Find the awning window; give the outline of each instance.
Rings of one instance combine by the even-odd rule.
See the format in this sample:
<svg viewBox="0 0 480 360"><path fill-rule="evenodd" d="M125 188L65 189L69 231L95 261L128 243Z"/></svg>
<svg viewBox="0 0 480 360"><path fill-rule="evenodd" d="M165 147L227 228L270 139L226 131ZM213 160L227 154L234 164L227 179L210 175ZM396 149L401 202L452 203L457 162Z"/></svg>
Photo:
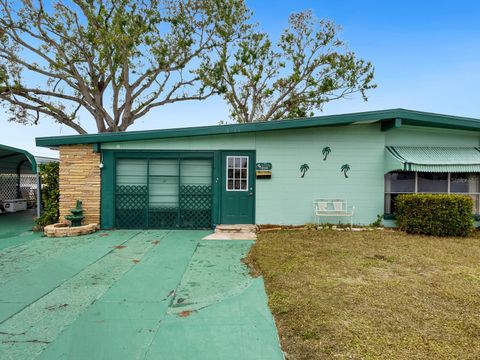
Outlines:
<svg viewBox="0 0 480 360"><path fill-rule="evenodd" d="M398 164L398 170L425 172L480 172L480 148L476 147L419 147L397 146L387 146L386 151Z"/></svg>

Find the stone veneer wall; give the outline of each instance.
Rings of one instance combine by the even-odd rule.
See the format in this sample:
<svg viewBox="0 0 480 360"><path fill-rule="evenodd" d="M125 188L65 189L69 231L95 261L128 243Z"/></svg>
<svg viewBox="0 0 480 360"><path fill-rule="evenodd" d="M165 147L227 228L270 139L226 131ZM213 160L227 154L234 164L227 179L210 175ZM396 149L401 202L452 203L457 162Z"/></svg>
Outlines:
<svg viewBox="0 0 480 360"><path fill-rule="evenodd" d="M93 223L100 224L101 177L101 171L99 167L100 161L100 154L93 152L93 147L90 143L86 145L68 145L60 146L60 172L59 176L60 198L60 222L66 222L65 215L70 215L70 209L75 207L77 199L81 200L83 206L85 218L83 223L87 224Z"/></svg>

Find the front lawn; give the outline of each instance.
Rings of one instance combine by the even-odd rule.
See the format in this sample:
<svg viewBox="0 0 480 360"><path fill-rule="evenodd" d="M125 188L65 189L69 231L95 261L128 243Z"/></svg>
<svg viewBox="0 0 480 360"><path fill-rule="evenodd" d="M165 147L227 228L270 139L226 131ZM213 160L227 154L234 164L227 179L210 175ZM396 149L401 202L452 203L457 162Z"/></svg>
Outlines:
<svg viewBox="0 0 480 360"><path fill-rule="evenodd" d="M392 231L358 232L312 231L284 231L261 233L247 260L256 272L264 276L271 309L275 317L283 349L289 359L361 358L406 359L480 359L480 235L467 238L439 238L409 235Z"/></svg>

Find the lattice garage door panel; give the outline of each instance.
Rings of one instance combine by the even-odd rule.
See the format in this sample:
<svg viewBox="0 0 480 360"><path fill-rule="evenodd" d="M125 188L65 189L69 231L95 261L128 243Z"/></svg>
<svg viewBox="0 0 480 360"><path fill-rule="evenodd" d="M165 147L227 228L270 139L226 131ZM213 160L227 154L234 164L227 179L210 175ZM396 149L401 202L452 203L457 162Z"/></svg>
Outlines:
<svg viewBox="0 0 480 360"><path fill-rule="evenodd" d="M116 227L121 228L185 228L192 229L211 228L212 224L212 162L208 159L121 159L117 161L116 192Z"/></svg>

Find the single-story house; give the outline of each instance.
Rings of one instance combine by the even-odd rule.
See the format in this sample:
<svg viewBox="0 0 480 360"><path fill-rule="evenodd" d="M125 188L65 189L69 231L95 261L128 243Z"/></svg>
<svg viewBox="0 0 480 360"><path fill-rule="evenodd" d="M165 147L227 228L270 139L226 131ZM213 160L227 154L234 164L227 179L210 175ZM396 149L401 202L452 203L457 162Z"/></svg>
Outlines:
<svg viewBox="0 0 480 360"><path fill-rule="evenodd" d="M104 228L209 228L219 224L304 224L314 222L313 203L315 199L344 199L355 208L354 224L370 224L380 215L394 213L394 199L400 193L459 193L471 195L475 201L474 213L478 212L480 188L480 119L444 115L400 109L387 110L266 122L172 129L36 138L36 145L60 150L60 165L61 217L66 216L79 198L83 201L87 223L98 222ZM343 219L328 219L335 223Z"/></svg>

